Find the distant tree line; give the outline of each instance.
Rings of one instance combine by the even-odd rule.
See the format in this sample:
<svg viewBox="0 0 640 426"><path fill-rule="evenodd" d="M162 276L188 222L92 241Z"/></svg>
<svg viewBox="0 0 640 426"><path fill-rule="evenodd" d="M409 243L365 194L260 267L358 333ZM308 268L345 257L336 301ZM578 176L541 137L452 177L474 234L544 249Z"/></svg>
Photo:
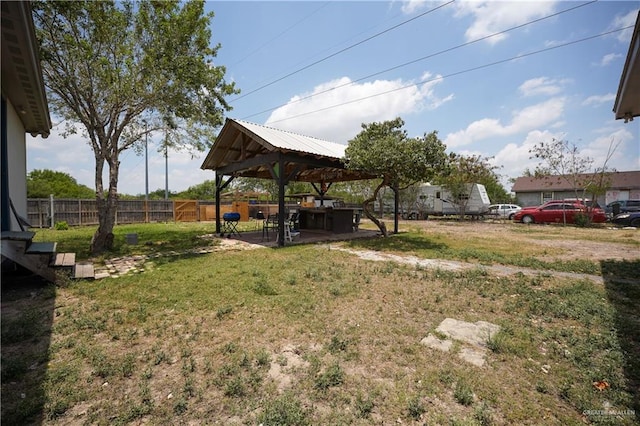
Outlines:
<svg viewBox="0 0 640 426"><path fill-rule="evenodd" d="M45 169L43 170L34 170L27 175L27 198L48 198L52 193L55 198L93 199L96 195L95 190L77 182L77 180L67 173ZM373 194L378 182L377 180L362 180L364 181L342 182L333 184L329 195L349 203L359 204ZM275 199L277 195L277 188L274 180L246 178L238 178L232 184L228 191L264 193L266 199ZM168 191L169 200L215 200L215 180L205 180L204 182L189 187L183 191ZM487 164L483 163L490 172L483 173L474 180L472 176L467 176L471 181L484 184L492 202L510 202L510 195L499 182L499 177ZM315 193L311 184L304 182L293 182L287 186L287 194ZM392 191L381 191L377 200L382 204L392 202L393 196ZM161 200L165 198L165 189L158 189L149 193L149 199L156 200ZM145 194L119 194L119 199L143 199ZM412 197L412 188L403 191L403 196ZM438 181L432 183L444 184Z"/></svg>

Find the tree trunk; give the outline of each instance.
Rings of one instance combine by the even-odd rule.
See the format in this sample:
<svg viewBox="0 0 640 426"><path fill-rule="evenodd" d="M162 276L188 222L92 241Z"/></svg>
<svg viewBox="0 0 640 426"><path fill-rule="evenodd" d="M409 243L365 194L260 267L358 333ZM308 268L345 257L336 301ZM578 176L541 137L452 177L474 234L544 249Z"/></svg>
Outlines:
<svg viewBox="0 0 640 426"><path fill-rule="evenodd" d="M363 210L366 217L376 224L379 229L384 237L388 237L388 232L385 223L382 221L377 219L371 211L369 207L377 198L379 192L381 188L385 186L386 183L384 179L374 191L373 195L369 198L363 202Z"/></svg>
<svg viewBox="0 0 640 426"><path fill-rule="evenodd" d="M109 162L109 189L105 197L103 189L102 177L103 163L97 160L96 173L96 194L98 217L99 225L91 241L91 253L95 255L113 248L114 238L113 230L116 221L117 203L117 191L118 169L119 162L116 157L115 161Z"/></svg>

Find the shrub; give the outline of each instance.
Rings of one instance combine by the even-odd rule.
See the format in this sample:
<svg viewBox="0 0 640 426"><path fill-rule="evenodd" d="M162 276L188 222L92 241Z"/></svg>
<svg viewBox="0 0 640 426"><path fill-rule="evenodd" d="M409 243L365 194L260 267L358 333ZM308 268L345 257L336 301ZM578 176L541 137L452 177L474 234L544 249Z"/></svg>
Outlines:
<svg viewBox="0 0 640 426"><path fill-rule="evenodd" d="M576 213L574 216L574 224L580 227L585 227L589 225L590 223L590 219L588 215L584 213Z"/></svg>
<svg viewBox="0 0 640 426"><path fill-rule="evenodd" d="M454 397L458 403L466 406L470 406L473 402L473 392L470 387L463 382L458 382L454 391Z"/></svg>
<svg viewBox="0 0 640 426"><path fill-rule="evenodd" d="M274 400L266 402L264 409L257 419L259 424L270 425L278 425L305 426L310 424L308 412L302 406L300 401L290 394L286 394Z"/></svg>
<svg viewBox="0 0 640 426"><path fill-rule="evenodd" d="M373 397L369 396L365 398L359 394L356 398L355 402L356 416L360 418L368 418L374 407L374 402Z"/></svg>
<svg viewBox="0 0 640 426"><path fill-rule="evenodd" d="M343 383L345 374L343 370L337 362L330 366L325 372L321 374L316 378L315 385L316 389L325 390L330 387L335 386L341 385Z"/></svg>
<svg viewBox="0 0 640 426"><path fill-rule="evenodd" d="M422 402L420 397L416 396L409 400L407 408L409 416L415 420L418 420L421 416L427 410Z"/></svg>
<svg viewBox="0 0 640 426"><path fill-rule="evenodd" d="M56 230L68 230L69 228L69 226L67 222L65 221L57 221L54 226Z"/></svg>

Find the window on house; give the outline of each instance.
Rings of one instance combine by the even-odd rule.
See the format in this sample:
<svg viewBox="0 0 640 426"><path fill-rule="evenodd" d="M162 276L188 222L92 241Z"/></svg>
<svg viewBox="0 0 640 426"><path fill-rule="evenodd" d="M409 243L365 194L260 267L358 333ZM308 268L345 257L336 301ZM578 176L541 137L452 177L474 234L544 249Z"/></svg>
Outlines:
<svg viewBox="0 0 640 426"><path fill-rule="evenodd" d="M543 203L549 201L553 200L553 192L543 192L542 197L542 201Z"/></svg>

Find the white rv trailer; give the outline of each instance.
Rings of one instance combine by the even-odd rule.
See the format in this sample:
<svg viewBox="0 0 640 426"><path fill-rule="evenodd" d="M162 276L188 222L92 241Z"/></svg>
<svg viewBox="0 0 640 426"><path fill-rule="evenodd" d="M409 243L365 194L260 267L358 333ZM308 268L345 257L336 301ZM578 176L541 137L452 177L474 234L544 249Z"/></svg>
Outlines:
<svg viewBox="0 0 640 426"><path fill-rule="evenodd" d="M420 185L416 201L413 207L405 214L405 218L410 219L417 219L421 218L425 219L430 215L459 215L464 207L464 214L472 216L481 216L487 213L491 203L485 187L481 184L474 183L468 185L468 195L455 199L451 195L446 188L436 185L424 184Z"/></svg>

